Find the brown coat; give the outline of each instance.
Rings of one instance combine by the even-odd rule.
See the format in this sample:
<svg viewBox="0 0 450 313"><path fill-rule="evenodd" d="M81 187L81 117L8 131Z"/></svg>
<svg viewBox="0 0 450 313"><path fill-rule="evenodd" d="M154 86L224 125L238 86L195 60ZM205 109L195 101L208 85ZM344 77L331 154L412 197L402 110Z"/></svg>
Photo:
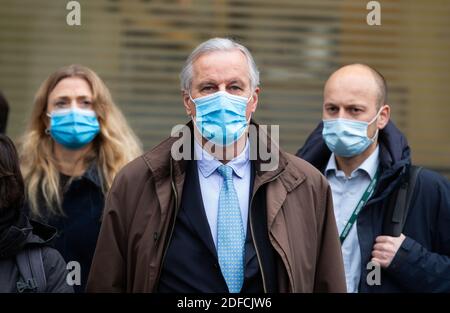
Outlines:
<svg viewBox="0 0 450 313"><path fill-rule="evenodd" d="M162 262L171 234L185 179L185 161L175 161L171 156L171 147L178 137L170 137L148 152L130 163L118 174L108 195L101 229L87 285L87 292L153 292L157 286ZM256 170L253 194L263 185L267 184L266 192L267 222L270 241L279 257L278 272L279 292L346 292L343 264L339 240L333 212L331 191L325 178L310 164L290 154L279 151L279 167L272 171L261 171L261 160L254 161ZM192 128L191 122L188 127Z"/></svg>

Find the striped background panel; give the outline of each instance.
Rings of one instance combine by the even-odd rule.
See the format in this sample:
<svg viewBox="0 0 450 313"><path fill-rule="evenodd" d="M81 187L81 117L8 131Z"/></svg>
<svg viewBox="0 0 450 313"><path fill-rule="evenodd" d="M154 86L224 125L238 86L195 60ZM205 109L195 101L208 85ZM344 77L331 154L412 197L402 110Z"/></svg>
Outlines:
<svg viewBox="0 0 450 313"><path fill-rule="evenodd" d="M232 37L247 46L253 54L261 73L261 92L259 106L255 118L262 124L280 124L281 146L288 151L295 152L321 119L322 89L325 81L332 71L343 64L360 62L372 65L386 76L389 86L389 102L392 108L392 119L407 136L413 151L413 162L435 169L450 177L450 101L448 95L450 76L450 1L443 0L425 1L380 1L382 26L370 26L366 24L367 1L347 0L316 0L312 1L290 0L173 0L169 1L119 0L81 1L81 26L67 26L67 1L38 0L1 0L0 21L0 88L8 99L12 108L7 132L16 140L23 131L37 88L47 75L62 65L81 63L97 71L111 90L114 98L143 142L146 150L168 136L173 125L188 121L181 100L178 75L186 57L197 44L211 37L220 36Z"/></svg>

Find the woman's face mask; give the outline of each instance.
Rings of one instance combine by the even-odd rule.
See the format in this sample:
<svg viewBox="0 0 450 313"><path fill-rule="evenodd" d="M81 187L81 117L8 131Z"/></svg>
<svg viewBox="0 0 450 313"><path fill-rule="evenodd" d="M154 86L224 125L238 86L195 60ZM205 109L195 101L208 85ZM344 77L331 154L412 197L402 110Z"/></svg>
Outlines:
<svg viewBox="0 0 450 313"><path fill-rule="evenodd" d="M50 118L50 125L49 132L53 139L60 144L69 149L78 149L90 143L100 131L100 126L96 114L93 110L74 108L69 109L55 110L47 114Z"/></svg>
<svg viewBox="0 0 450 313"><path fill-rule="evenodd" d="M224 91L220 91L213 94L194 99L190 96L191 101L196 105L196 114L194 123L202 136L216 145L227 146L234 143L244 134L249 122L246 118L246 112L247 104L251 97L247 98L230 94Z"/></svg>
<svg viewBox="0 0 450 313"><path fill-rule="evenodd" d="M378 127L375 134L371 139L367 135L367 130L369 126L377 120L383 108L380 109L374 118L369 122L344 119L340 118L323 120L323 128L322 135L325 142L329 149L337 155L343 157L352 157L363 153L375 140L378 134Z"/></svg>

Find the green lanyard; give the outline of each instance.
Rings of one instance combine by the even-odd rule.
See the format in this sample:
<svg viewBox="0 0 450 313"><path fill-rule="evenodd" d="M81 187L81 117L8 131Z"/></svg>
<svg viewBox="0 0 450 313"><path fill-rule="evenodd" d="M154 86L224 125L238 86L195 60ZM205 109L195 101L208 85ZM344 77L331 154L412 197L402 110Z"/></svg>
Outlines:
<svg viewBox="0 0 450 313"><path fill-rule="evenodd" d="M347 237L352 227L356 221L358 215L361 210L366 204L374 192L376 184L377 184L379 176L379 169L378 169L374 177L365 191L362 197L359 201L351 216L349 220L345 226L340 236L340 240L341 244L342 245L344 241Z"/></svg>

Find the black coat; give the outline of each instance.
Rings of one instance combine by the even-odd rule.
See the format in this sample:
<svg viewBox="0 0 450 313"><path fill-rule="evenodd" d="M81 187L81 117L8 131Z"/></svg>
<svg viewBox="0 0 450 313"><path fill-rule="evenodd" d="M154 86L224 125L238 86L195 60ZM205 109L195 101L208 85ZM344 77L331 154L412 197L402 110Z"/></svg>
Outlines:
<svg viewBox="0 0 450 313"><path fill-rule="evenodd" d="M410 149L404 136L391 121L387 126L381 131L379 137L381 176L373 196L359 214L357 220L357 227L359 242L361 250L361 278L359 288L359 292L450 292L450 182L442 176L432 171L424 169L419 174L403 232L406 237L396 255L388 268L381 271L381 285L368 286L366 279L370 271L366 269L366 265L370 262L375 238L382 234L383 220L387 210L386 203L393 192L398 189L401 178L408 170L411 164ZM311 163L323 173L331 154L322 138L323 123L320 123L307 140L304 146L297 152L298 156Z"/></svg>
<svg viewBox="0 0 450 313"><path fill-rule="evenodd" d="M21 251L30 247L42 247L42 256L45 274L47 283L45 292L52 293L68 293L73 292L73 288L66 283L66 278L67 274L66 263L58 251L50 247L49 244L56 234L56 229L37 222L29 221L25 215L22 215L18 221L0 234L0 293L13 293L18 291L16 285L19 280L20 276L15 257Z"/></svg>
<svg viewBox="0 0 450 313"><path fill-rule="evenodd" d="M101 186L101 181L97 169L96 164L92 163L83 175L73 180L64 191L62 207L65 215L50 215L44 211L43 216L38 220L57 229L57 234L55 238L52 242L52 246L61 254L67 263L75 261L80 265L80 285L74 285L74 289L76 293L84 292L85 287L97 241L101 223L101 216L104 205L104 197ZM64 186L71 178L61 174L61 185ZM39 204L41 208L46 208L41 194ZM25 209L29 211L29 204L27 203Z"/></svg>

